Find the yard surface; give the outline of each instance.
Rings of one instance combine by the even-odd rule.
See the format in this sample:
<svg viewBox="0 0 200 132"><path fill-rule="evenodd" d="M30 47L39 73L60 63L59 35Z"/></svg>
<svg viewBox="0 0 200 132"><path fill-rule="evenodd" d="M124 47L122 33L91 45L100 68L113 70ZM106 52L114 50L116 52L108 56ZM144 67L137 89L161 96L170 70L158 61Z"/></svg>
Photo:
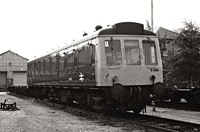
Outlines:
<svg viewBox="0 0 200 132"><path fill-rule="evenodd" d="M0 131L3 132L73 132L98 132L129 131L143 131L141 130L137 130L134 128L125 128L123 123L121 126L119 121L115 121L115 123L105 120L105 124L100 121L96 119L87 119L87 117L82 117L74 115L64 111L65 110L60 110L43 105L34 101L34 99L28 98L21 98L14 96L8 94L3 92L0 92L0 102L4 102L4 99L8 99L7 103L12 103L16 102L17 104L17 110L8 110L10 111L0 109ZM111 124L115 124L114 126Z"/></svg>

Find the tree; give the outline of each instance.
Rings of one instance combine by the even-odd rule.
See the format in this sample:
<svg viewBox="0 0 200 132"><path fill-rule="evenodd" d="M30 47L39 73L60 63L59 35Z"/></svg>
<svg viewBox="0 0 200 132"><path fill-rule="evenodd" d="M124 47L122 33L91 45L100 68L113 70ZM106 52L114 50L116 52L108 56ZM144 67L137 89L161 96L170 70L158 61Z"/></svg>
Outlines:
<svg viewBox="0 0 200 132"><path fill-rule="evenodd" d="M174 42L174 46L176 47L176 52L172 51L169 51L168 56L167 65L168 63L169 70L165 77L165 80L173 85L179 85L184 81L188 83L188 85L194 85L197 81L199 84L200 76L200 36L199 27L194 24L195 23L189 22L184 22L184 26L181 30L180 28L180 33Z"/></svg>

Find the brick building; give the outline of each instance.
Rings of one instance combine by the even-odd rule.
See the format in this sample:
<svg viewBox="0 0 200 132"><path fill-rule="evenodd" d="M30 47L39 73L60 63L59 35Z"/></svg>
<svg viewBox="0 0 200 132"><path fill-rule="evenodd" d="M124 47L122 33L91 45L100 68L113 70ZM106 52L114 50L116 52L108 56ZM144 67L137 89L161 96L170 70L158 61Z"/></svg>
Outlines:
<svg viewBox="0 0 200 132"><path fill-rule="evenodd" d="M156 33L158 37L161 49L162 57L166 57L166 52L167 50L171 50L171 51L175 52L177 48L175 47L174 47L173 43L175 38L180 34L175 32L174 32L170 30L160 27L156 32Z"/></svg>
<svg viewBox="0 0 200 132"><path fill-rule="evenodd" d="M9 50L5 52L1 54L0 55L0 91L5 91L6 89L9 85L27 85L27 65L28 59L25 58Z"/></svg>

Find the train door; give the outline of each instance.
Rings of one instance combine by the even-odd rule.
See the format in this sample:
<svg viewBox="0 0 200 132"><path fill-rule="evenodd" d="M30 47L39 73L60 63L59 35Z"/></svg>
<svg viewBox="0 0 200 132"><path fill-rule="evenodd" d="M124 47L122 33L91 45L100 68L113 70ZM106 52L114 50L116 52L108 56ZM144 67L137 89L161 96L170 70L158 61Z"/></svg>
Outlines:
<svg viewBox="0 0 200 132"><path fill-rule="evenodd" d="M122 70L124 62L123 59L124 58L122 52L123 48L122 47L122 43L120 38L114 37L99 37L98 41L97 56L97 63L99 63L96 66L97 77L96 75L97 82L99 86L112 86L113 84L113 78L116 74L120 74L118 71Z"/></svg>
<svg viewBox="0 0 200 132"><path fill-rule="evenodd" d="M143 57L143 61L145 68L146 66L146 71L149 71L145 73L149 73L149 76L155 76L156 78L157 79L153 80L153 83L160 82L162 82L163 78L162 75L163 77L162 70L162 64L160 55L160 51L158 43L159 42L154 39L150 40L142 40Z"/></svg>
<svg viewBox="0 0 200 132"><path fill-rule="evenodd" d="M157 65L158 64L157 57L156 48L155 41L143 40L142 43L143 48L144 58L145 65Z"/></svg>
<svg viewBox="0 0 200 132"><path fill-rule="evenodd" d="M87 85L94 86L95 84L95 72L94 68L95 64L95 45L91 42L93 41L88 41L84 42L78 45L78 65L79 79L81 83L81 85Z"/></svg>

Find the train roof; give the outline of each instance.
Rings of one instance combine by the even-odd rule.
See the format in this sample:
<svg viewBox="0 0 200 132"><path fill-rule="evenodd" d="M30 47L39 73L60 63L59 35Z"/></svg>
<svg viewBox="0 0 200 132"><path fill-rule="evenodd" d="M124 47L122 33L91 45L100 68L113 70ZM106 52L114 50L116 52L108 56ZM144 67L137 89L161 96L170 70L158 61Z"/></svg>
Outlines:
<svg viewBox="0 0 200 132"><path fill-rule="evenodd" d="M91 35L87 35L83 37L83 38L78 41L73 42L66 46L60 48L45 55L39 57L30 61L31 62L39 59L50 55L56 53L61 50L63 50L67 48L78 44L85 41L90 40L98 36L111 35L141 35L156 36L156 34L150 31L144 29L144 25L139 23L131 22L122 22L106 28L103 28L102 30L101 26L96 27L96 31Z"/></svg>
<svg viewBox="0 0 200 132"><path fill-rule="evenodd" d="M104 29L99 32L98 35L117 35L115 34L120 35L149 35L156 36L156 34L150 31L144 29L144 28L143 24L132 22L121 22L123 23L118 23L114 25L110 28Z"/></svg>

